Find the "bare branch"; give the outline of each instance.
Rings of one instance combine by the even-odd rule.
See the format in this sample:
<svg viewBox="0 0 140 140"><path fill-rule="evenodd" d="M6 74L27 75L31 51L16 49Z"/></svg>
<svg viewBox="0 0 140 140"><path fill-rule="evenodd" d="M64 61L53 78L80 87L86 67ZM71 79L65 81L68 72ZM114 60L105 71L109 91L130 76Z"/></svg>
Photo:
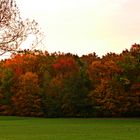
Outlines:
<svg viewBox="0 0 140 140"><path fill-rule="evenodd" d="M13 0L0 0L0 55L1 55L8 51L13 52L20 48L21 44L27 39L29 35L33 35L35 37L35 41L33 43L30 49L35 48L35 47L41 40L43 33L40 32L40 29L38 25L35 21L36 20L30 21L29 19L23 20L22 19L20 16L20 13L15 1Z"/></svg>

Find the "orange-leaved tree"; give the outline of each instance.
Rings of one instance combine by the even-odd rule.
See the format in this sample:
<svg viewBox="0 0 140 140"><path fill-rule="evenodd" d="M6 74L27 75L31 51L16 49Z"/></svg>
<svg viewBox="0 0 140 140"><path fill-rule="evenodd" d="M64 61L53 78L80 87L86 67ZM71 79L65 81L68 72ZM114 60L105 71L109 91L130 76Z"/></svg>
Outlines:
<svg viewBox="0 0 140 140"><path fill-rule="evenodd" d="M43 115L41 107L41 96L40 89L38 81L38 77L35 73L29 72L27 72L19 77L19 82L16 93L15 94L12 98L13 104L15 109L15 113L16 115L27 116L41 116Z"/></svg>

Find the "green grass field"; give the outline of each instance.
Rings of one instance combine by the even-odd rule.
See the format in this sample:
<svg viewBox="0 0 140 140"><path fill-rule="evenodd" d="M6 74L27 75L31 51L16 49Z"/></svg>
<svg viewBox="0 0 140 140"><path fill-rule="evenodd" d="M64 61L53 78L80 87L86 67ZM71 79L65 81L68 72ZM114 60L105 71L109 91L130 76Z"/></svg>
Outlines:
<svg viewBox="0 0 140 140"><path fill-rule="evenodd" d="M41 118L11 117L7 117L1 116L0 119L0 140L140 140L140 119L88 119L49 119Z"/></svg>

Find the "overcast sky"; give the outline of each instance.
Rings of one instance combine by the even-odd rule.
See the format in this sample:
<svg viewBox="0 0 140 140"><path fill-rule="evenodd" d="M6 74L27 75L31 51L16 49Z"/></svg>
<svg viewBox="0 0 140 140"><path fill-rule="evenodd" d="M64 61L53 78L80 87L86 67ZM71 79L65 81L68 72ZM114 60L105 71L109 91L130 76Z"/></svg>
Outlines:
<svg viewBox="0 0 140 140"><path fill-rule="evenodd" d="M119 53L126 48L130 48L132 44L140 42L140 0L17 0L18 6L23 17L28 17L37 21L44 32L45 32L46 36L45 44L44 48L50 52L58 51L65 52L69 52L74 53L80 55L95 52L100 56L105 54L108 52L114 52Z"/></svg>

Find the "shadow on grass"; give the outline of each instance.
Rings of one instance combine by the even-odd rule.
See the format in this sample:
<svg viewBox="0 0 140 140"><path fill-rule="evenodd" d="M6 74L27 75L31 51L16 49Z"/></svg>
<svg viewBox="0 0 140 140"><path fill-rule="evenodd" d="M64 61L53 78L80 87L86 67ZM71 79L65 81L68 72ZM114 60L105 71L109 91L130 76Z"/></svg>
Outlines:
<svg viewBox="0 0 140 140"><path fill-rule="evenodd" d="M29 117L25 117L11 116L0 116L0 121L7 121L20 120L29 120L33 118Z"/></svg>

